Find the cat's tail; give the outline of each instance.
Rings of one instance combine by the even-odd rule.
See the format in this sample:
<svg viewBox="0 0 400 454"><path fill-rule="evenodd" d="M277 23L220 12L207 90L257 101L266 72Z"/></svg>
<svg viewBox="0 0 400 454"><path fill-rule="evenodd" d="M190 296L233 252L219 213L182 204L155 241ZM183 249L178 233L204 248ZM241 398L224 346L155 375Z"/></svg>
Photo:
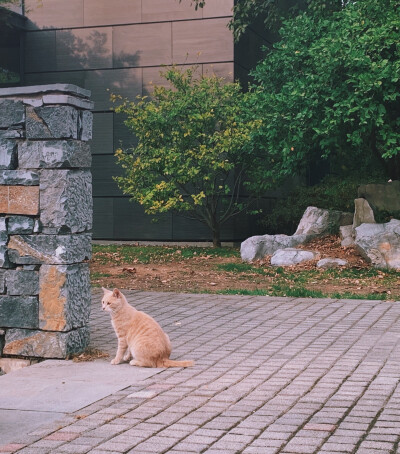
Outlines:
<svg viewBox="0 0 400 454"><path fill-rule="evenodd" d="M194 361L190 360L183 361L179 361L168 359L164 359L160 361L160 364L158 364L158 367L190 367L194 365L195 364Z"/></svg>

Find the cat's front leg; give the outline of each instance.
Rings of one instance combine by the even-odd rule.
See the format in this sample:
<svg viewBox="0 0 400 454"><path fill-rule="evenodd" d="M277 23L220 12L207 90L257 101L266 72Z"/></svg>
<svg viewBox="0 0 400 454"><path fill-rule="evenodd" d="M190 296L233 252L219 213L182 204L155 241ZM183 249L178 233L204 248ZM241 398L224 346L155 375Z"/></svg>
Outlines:
<svg viewBox="0 0 400 454"><path fill-rule="evenodd" d="M116 365L121 363L125 353L127 349L127 343L125 339L124 338L122 339L118 339L118 347L117 352L115 357L111 362L112 365Z"/></svg>

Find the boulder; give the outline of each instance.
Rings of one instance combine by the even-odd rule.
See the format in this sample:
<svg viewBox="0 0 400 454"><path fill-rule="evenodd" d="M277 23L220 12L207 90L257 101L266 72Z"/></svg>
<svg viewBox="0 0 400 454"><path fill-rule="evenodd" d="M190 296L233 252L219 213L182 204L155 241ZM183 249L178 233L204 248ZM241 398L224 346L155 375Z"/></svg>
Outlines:
<svg viewBox="0 0 400 454"><path fill-rule="evenodd" d="M341 244L342 247L346 247L354 245L354 230L352 225L344 225L346 226L341 226L339 230L340 234Z"/></svg>
<svg viewBox="0 0 400 454"><path fill-rule="evenodd" d="M331 268L335 268L343 266L345 266L348 264L347 260L336 258L332 258L328 257L318 261L316 265L318 269L319 268L326 269Z"/></svg>
<svg viewBox="0 0 400 454"><path fill-rule="evenodd" d="M375 223L375 220L373 211L367 200L362 198L359 198L354 201L355 205L355 209L353 221L353 229L364 223Z"/></svg>
<svg viewBox="0 0 400 454"><path fill-rule="evenodd" d="M378 224L366 223L362 224L355 229L355 243L357 251L376 268L384 268L400 270L400 220L393 219L389 222L384 224Z"/></svg>
<svg viewBox="0 0 400 454"><path fill-rule="evenodd" d="M388 211L400 211L400 181L394 181L382 184L373 184L361 185L358 189L358 197L366 199L373 208L376 209Z"/></svg>
<svg viewBox="0 0 400 454"><path fill-rule="evenodd" d="M271 258L271 266L289 266L316 259L319 255L319 253L312 251L303 250L294 248L288 248L282 249L276 251Z"/></svg>
<svg viewBox="0 0 400 454"><path fill-rule="evenodd" d="M341 225L345 225L351 223L350 218L352 219L352 214L338 211L322 209L315 207L308 207L302 217L302 218L294 235L312 235L317 236L332 233L338 230Z"/></svg>
<svg viewBox="0 0 400 454"><path fill-rule="evenodd" d="M265 256L274 254L277 250L296 246L305 243L314 237L310 235L296 235L290 236L281 234L279 235L260 235L251 237L241 243L241 256L242 260L250 262L251 261L264 258Z"/></svg>

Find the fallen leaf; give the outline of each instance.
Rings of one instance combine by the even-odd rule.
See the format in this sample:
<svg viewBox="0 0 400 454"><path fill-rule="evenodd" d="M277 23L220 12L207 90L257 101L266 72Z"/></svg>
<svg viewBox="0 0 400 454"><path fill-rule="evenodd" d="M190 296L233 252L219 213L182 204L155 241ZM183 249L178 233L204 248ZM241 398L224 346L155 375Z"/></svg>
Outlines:
<svg viewBox="0 0 400 454"><path fill-rule="evenodd" d="M137 271L136 268L132 267L125 267L124 269L123 267L123 272L127 272L132 274L136 274Z"/></svg>

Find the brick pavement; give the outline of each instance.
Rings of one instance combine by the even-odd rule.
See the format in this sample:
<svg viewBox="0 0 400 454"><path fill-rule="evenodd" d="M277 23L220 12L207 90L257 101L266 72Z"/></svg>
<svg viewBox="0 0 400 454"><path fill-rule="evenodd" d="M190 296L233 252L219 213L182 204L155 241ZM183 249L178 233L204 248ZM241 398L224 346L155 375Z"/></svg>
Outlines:
<svg viewBox="0 0 400 454"><path fill-rule="evenodd" d="M25 435L12 446L0 448L0 452L17 452L21 454L69 453L113 454L190 453L225 454L300 454L323 453L400 454L400 303L372 301L173 294L172 293L125 292L134 306L151 314L169 334L173 345L172 358L195 359L196 367L184 369L167 369L145 380L95 403L36 433ZM115 354L116 340L107 314L100 311L100 292L95 289L92 316L92 346Z"/></svg>

